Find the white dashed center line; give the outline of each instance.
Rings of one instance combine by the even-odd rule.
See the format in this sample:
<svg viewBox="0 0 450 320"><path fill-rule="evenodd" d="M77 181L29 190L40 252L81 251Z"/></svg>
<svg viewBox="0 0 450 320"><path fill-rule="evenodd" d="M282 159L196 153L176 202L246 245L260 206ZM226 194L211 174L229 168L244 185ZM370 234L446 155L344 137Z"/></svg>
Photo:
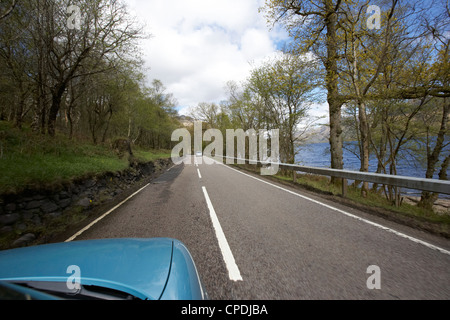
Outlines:
<svg viewBox="0 0 450 320"><path fill-rule="evenodd" d="M241 281L243 280L228 243L215 211L207 191L205 187L202 187L209 211L218 242L228 271L230 280L235 281Z"/></svg>

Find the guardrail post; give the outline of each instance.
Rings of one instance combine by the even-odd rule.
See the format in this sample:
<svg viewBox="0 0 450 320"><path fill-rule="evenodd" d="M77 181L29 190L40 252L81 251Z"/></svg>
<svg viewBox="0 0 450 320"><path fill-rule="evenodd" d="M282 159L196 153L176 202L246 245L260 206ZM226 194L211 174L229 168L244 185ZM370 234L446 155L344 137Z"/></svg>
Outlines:
<svg viewBox="0 0 450 320"><path fill-rule="evenodd" d="M347 179L343 178L342 181L342 196L345 197L347 196L348 183Z"/></svg>
<svg viewBox="0 0 450 320"><path fill-rule="evenodd" d="M296 183L297 179L297 171L294 170L293 173L293 182Z"/></svg>

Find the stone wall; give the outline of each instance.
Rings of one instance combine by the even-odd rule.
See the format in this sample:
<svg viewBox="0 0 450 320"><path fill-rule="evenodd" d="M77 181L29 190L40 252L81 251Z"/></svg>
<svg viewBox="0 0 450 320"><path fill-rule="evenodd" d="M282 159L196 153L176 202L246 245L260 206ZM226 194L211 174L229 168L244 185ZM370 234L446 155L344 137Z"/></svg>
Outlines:
<svg viewBox="0 0 450 320"><path fill-rule="evenodd" d="M110 172L102 174L88 176L60 184L44 186L25 190L18 194L0 195L0 237L11 241L10 247L16 247L28 245L41 236L34 231L46 227L51 221L65 221L60 218L70 214L88 212L93 208L111 201L118 196L138 183L147 180L173 164L169 158L152 162L135 164L130 168L120 172ZM3 242L2 247L6 247Z"/></svg>

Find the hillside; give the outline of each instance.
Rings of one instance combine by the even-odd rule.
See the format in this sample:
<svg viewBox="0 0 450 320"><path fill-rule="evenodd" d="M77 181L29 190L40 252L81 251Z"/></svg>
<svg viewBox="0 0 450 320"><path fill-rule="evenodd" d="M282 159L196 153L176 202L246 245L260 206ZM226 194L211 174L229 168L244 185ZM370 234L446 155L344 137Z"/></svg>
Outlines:
<svg viewBox="0 0 450 320"><path fill-rule="evenodd" d="M320 125L322 126L316 126L309 129L299 137L300 141L300 144L308 144L321 143L325 143L329 142L330 129L329 126L325 125Z"/></svg>

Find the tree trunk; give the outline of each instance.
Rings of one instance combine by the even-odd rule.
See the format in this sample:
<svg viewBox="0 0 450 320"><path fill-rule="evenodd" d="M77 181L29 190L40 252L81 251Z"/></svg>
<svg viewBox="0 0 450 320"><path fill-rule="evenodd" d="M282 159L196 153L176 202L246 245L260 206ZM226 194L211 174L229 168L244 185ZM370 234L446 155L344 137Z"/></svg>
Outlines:
<svg viewBox="0 0 450 320"><path fill-rule="evenodd" d="M427 155L427 163L426 178L433 178L435 170L436 164L438 163L440 155L444 146L445 135L447 134L447 127L448 117L450 113L450 104L445 101L444 104L441 125L437 138L436 144L434 149L432 153ZM418 205L420 207L431 209L435 200L437 199L437 195L433 195L432 193L426 191L422 191L421 199ZM448 155L443 163L442 168L445 169L445 173L440 172L440 179L442 177L446 178L446 168L448 165Z"/></svg>
<svg viewBox="0 0 450 320"><path fill-rule="evenodd" d="M356 45L354 40L352 46L353 48L352 53L353 67L353 71L352 80L355 91L357 97L358 111L359 126L360 146L360 160L361 164L360 169L361 172L369 172L369 127L367 119L366 106L365 102L363 101L362 94L360 86L360 79L358 69L358 58L356 50ZM369 189L368 182L363 181L362 186L361 193L362 197L366 198Z"/></svg>
<svg viewBox="0 0 450 320"><path fill-rule="evenodd" d="M25 93L21 92L17 110L16 109L15 120L15 127L19 128L20 129L22 128L23 120L23 114L25 102ZM21 90L22 92L22 89Z"/></svg>
<svg viewBox="0 0 450 320"><path fill-rule="evenodd" d="M364 102L359 102L359 114L361 145L361 167L360 171L365 172L369 172L369 128L367 118L366 110L366 106ZM364 198L368 196L367 195L369 188L369 182L363 182L362 187L361 194Z"/></svg>
<svg viewBox="0 0 450 320"><path fill-rule="evenodd" d="M387 140L386 142L387 131L386 124L387 114L386 116L387 111L386 110L382 110L381 118L381 136L380 140L379 147L378 146L379 151L375 153L377 157L377 163L378 161L376 173L381 173L385 174L386 172L385 164L386 150L386 146ZM378 184L373 183L373 190L376 191L378 190ZM373 139L372 141L372 145L374 145Z"/></svg>
<svg viewBox="0 0 450 320"><path fill-rule="evenodd" d="M105 143L106 141L107 134L109 130L111 119L113 114L111 106L110 105L110 109L108 113L109 113L109 116L106 123L106 127L103 133L102 139L102 143Z"/></svg>
<svg viewBox="0 0 450 320"><path fill-rule="evenodd" d="M60 109L62 98L63 95L66 88L66 86L64 82L63 84L59 85L56 89L52 94L52 104L49 113L47 125L47 130L48 134L52 137L54 137L56 133L56 122L58 114Z"/></svg>
<svg viewBox="0 0 450 320"><path fill-rule="evenodd" d="M329 104L330 130L330 137L331 167L334 169L343 169L343 147L341 121L341 111L342 103L339 98L338 85L338 69L337 64L338 56L337 51L338 47L336 30L337 24L337 16L334 5L332 0L326 0L325 5L327 16L325 20L327 31L326 39L327 55L327 59L325 64L326 72L326 84L328 92L327 99ZM332 178L331 182L334 184L338 183L340 179Z"/></svg>

